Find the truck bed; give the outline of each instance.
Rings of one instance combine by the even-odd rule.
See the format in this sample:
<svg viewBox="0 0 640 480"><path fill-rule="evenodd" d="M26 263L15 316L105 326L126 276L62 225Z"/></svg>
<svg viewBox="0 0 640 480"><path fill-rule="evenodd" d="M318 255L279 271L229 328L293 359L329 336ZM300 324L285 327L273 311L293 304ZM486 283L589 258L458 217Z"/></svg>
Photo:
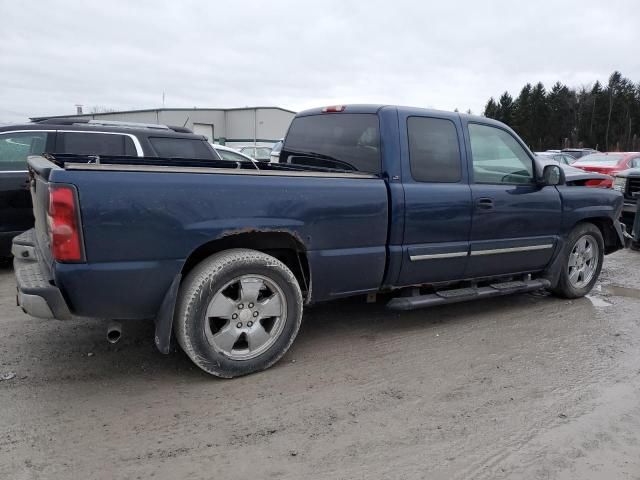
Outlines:
<svg viewBox="0 0 640 480"><path fill-rule="evenodd" d="M382 283L385 270L388 217L387 187L384 180L373 175L313 169L274 167L267 169L230 168L222 166L203 166L197 161L181 161L179 166L167 159L148 159L136 164L129 158L100 158L99 162L78 156L30 157L29 163L34 179L32 186L40 251L47 252L45 241L48 183L74 184L78 192L86 263L58 263L51 269L54 283L65 293L74 314L112 318L150 318L157 313L165 293L191 254L209 242L233 236L262 232L287 235L304 248L310 272L310 299L320 301L358 292L375 291Z"/></svg>

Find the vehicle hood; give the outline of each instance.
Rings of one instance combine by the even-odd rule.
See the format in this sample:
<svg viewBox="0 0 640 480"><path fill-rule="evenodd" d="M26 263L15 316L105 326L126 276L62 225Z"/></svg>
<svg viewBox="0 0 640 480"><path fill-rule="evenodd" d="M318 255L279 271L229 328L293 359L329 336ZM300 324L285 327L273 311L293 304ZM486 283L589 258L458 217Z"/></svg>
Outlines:
<svg viewBox="0 0 640 480"><path fill-rule="evenodd" d="M618 177L640 177L640 168L633 168L629 169L623 170L619 172L616 172L615 176Z"/></svg>
<svg viewBox="0 0 640 480"><path fill-rule="evenodd" d="M587 171L603 173L605 174L609 173L614 172L620 168L619 164L608 165L604 165L601 163L580 163L576 164L572 164L577 168L582 169Z"/></svg>

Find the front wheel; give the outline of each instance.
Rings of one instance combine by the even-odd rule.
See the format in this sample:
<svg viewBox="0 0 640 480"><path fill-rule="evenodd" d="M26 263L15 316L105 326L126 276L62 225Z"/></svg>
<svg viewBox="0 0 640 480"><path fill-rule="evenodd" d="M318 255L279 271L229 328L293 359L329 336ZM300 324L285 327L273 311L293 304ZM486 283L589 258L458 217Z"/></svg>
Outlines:
<svg viewBox="0 0 640 480"><path fill-rule="evenodd" d="M601 270L604 256L604 243L602 235L598 227L590 223L586 223L577 225L569 236L563 255L562 268L558 284L552 291L559 296L566 298L579 298L590 292L597 280Z"/></svg>
<svg viewBox="0 0 640 480"><path fill-rule="evenodd" d="M295 338L301 324L303 303L301 292L297 280L289 268L272 256L257 251L245 249L235 249L218 253L203 261L188 274L180 288L178 305L174 326L178 343L195 364L208 373L219 377L230 378L263 370L271 366L285 354Z"/></svg>

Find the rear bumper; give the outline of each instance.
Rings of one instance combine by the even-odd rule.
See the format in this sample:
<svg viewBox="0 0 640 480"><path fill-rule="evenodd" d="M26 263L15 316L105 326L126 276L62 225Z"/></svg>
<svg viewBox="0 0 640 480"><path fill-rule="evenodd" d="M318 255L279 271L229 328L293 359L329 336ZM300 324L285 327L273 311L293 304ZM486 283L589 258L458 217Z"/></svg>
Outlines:
<svg viewBox="0 0 640 480"><path fill-rule="evenodd" d="M38 255L32 229L14 238L12 248L12 252L14 256L14 272L17 284L17 303L27 314L40 318L68 319L72 317L66 302L59 288L54 285L49 276L47 267Z"/></svg>

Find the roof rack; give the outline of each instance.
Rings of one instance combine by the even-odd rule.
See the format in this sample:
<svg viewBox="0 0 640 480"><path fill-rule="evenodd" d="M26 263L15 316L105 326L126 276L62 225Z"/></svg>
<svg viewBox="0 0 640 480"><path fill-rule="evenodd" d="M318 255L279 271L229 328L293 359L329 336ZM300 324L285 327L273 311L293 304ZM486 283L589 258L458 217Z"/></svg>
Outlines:
<svg viewBox="0 0 640 480"><path fill-rule="evenodd" d="M173 131L179 133L193 133L193 131L185 127L177 126L169 126L161 124L154 124L137 122L133 122L109 120L92 119L86 118L59 118L54 117L35 121L34 123L41 124L66 125L80 125L103 126L107 126L125 128L152 129L167 131Z"/></svg>
<svg viewBox="0 0 640 480"><path fill-rule="evenodd" d="M171 130L168 126L159 124L153 124L133 122L119 121L102 120L91 119L87 123L92 125L111 126L119 127L136 128L145 128L165 130Z"/></svg>
<svg viewBox="0 0 640 480"><path fill-rule="evenodd" d="M44 124L66 125L81 124L85 124L89 122L89 119L85 118L56 118L55 117L36 121L33 123Z"/></svg>
<svg viewBox="0 0 640 480"><path fill-rule="evenodd" d="M190 129L185 127L178 126L175 126L169 125L168 128L178 133L192 133L194 132Z"/></svg>

